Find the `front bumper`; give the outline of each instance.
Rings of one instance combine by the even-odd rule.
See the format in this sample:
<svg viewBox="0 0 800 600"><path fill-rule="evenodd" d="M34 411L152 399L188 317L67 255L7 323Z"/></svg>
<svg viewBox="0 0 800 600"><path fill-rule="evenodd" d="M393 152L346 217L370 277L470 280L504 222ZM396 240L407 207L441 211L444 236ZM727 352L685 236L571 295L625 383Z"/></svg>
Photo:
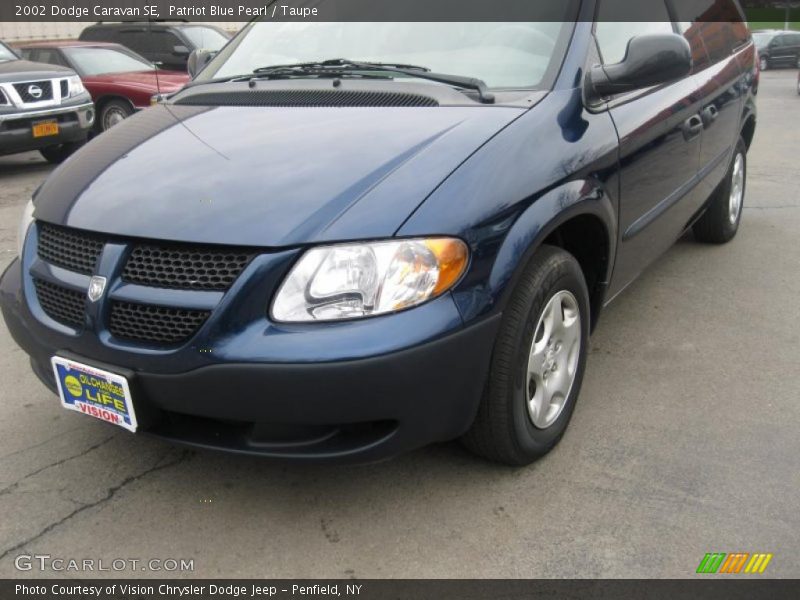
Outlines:
<svg viewBox="0 0 800 600"><path fill-rule="evenodd" d="M64 143L79 142L85 140L94 123L95 115L93 102L89 102L74 106L65 106L47 109L0 113L0 155L36 150ZM34 138L32 128L34 123L56 119L59 125L59 135Z"/></svg>
<svg viewBox="0 0 800 600"><path fill-rule="evenodd" d="M0 306L13 338L30 356L34 371L49 388L56 390L49 359L57 353L128 376L141 432L193 446L286 459L306 461L372 462L432 443L453 439L466 432L475 415L485 384L499 316L465 328L449 295L405 313L350 323L282 329L253 341L246 332L210 332L217 340L206 339L151 363L147 356L104 345L102 338L91 331L76 339L45 325L30 309L23 291L21 263L17 260L10 265L0 283ZM200 350L203 363L195 361ZM245 360L243 347L252 359Z"/></svg>

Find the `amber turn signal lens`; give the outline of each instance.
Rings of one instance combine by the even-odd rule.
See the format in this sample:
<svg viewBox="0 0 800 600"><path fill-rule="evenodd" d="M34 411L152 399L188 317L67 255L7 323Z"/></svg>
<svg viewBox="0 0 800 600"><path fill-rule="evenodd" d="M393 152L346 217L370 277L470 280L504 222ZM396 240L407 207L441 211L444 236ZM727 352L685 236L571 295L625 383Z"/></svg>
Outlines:
<svg viewBox="0 0 800 600"><path fill-rule="evenodd" d="M432 295L437 296L450 289L458 280L467 268L469 254L466 244L461 240L449 238L435 238L424 241L426 245L436 258L439 266L439 276Z"/></svg>

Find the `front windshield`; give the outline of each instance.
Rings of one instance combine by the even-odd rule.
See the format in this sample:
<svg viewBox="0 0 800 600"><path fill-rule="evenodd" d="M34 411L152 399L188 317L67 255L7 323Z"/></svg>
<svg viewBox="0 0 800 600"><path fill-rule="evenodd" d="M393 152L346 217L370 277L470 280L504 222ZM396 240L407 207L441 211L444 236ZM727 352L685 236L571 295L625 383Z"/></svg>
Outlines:
<svg viewBox="0 0 800 600"><path fill-rule="evenodd" d="M4 62L17 59L17 56L8 48L4 44L0 43L0 62Z"/></svg>
<svg viewBox="0 0 800 600"><path fill-rule="evenodd" d="M760 49L766 47L774 36L774 34L768 33L753 33L753 39L756 47Z"/></svg>
<svg viewBox="0 0 800 600"><path fill-rule="evenodd" d="M214 51L218 51L228 42L228 38L217 30L209 27L192 26L183 28L182 32L192 43L198 49L204 49Z"/></svg>
<svg viewBox="0 0 800 600"><path fill-rule="evenodd" d="M150 70L155 69L154 65L142 58L136 57L121 51L109 48L75 47L63 49L83 76L92 76L116 73Z"/></svg>
<svg viewBox="0 0 800 600"><path fill-rule="evenodd" d="M250 74L256 69L268 66L342 58L360 62L375 62L418 65L437 73L480 78L491 88L521 89L539 87L553 63L561 60L561 37L571 24L562 22L446 22L424 23L392 22L371 23L361 22L336 23L328 22L254 22L203 71L198 80L218 79Z"/></svg>

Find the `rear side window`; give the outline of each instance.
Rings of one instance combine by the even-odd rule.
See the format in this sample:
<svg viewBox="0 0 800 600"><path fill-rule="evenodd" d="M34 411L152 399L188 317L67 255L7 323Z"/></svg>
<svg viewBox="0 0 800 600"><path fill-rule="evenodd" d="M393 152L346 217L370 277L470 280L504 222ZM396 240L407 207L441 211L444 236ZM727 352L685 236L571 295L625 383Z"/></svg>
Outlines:
<svg viewBox="0 0 800 600"><path fill-rule="evenodd" d="M147 54L153 51L150 42L148 34L142 30L123 30L119 32L118 41L123 45L141 54Z"/></svg>
<svg viewBox="0 0 800 600"><path fill-rule="evenodd" d="M630 15L632 5L630 0L603 0L600 4L595 32L604 65L619 63L624 59L629 41L636 36L651 34L668 34L674 32L666 6L663 0L640 0L634 5L642 14L642 18L649 14L651 20L623 22L613 20L624 15ZM637 15L631 15L633 20Z"/></svg>
<svg viewBox="0 0 800 600"><path fill-rule="evenodd" d="M64 66L68 66L66 62L62 57L58 50L50 48L40 48L33 54L34 58L32 60L49 64Z"/></svg>
<svg viewBox="0 0 800 600"><path fill-rule="evenodd" d="M78 39L85 41L113 41L115 34L115 32L109 29L97 28L88 28L83 31Z"/></svg>
<svg viewBox="0 0 800 600"><path fill-rule="evenodd" d="M173 33L168 31L158 30L152 32L149 42L151 51L160 54L168 54L173 52L176 46L180 46L185 45L184 42Z"/></svg>

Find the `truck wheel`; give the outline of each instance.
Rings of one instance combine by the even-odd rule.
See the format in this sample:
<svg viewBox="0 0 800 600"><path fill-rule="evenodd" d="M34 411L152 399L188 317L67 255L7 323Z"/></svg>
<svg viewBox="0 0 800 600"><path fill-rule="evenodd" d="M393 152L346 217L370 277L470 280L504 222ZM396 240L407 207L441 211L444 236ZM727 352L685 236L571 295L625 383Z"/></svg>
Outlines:
<svg viewBox="0 0 800 600"><path fill-rule="evenodd" d="M106 131L119 123L133 114L133 109L130 104L122 100L111 100L103 105L99 117L99 124L101 131Z"/></svg>
<svg viewBox="0 0 800 600"><path fill-rule="evenodd" d="M722 244L729 241L736 235L741 219L744 198L746 187L747 148L744 140L740 137L735 150L726 177L712 195L709 206L701 218L693 225L694 237L701 242Z"/></svg>
<svg viewBox="0 0 800 600"><path fill-rule="evenodd" d="M85 144L85 140L80 142L70 142L43 148L39 150L42 156L49 162L53 164L60 164L81 147Z"/></svg>
<svg viewBox="0 0 800 600"><path fill-rule="evenodd" d="M579 264L572 255L559 248L544 245L528 264L508 303L494 348L488 384L474 423L462 441L472 451L488 459L515 466L526 465L550 451L561 438L571 417L581 386L586 360L589 332L589 301L586 283Z"/></svg>

